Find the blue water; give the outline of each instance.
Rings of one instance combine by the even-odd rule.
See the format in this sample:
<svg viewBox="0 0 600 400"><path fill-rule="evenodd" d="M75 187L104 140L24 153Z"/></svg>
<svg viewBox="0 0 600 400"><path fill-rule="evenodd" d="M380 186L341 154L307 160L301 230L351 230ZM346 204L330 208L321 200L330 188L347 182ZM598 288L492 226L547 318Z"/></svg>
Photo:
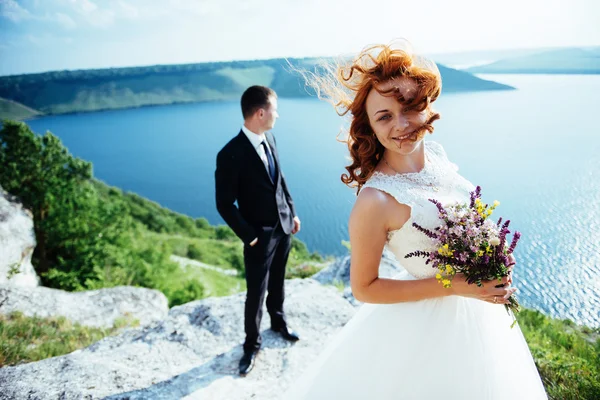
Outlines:
<svg viewBox="0 0 600 400"><path fill-rule="evenodd" d="M431 138L443 144L451 160L458 164L463 175L483 188L484 201L498 199L502 204L495 213L513 220L513 227L524 234L516 253L519 261L515 276L523 303L557 317L569 318L592 326L600 326L600 137L596 117L600 96L600 76L518 75L486 75L482 77L518 87L515 91L442 95L436 106L442 115ZM93 162L95 176L111 185L136 192L176 211L195 217L205 216L213 224L224 223L215 210L213 178L216 152L238 131L242 122L238 102L157 107L97 113L49 117L28 121L38 134L49 130L61 138L74 155ZM340 241L347 239L347 219L354 201L354 192L342 184L339 178L347 162L345 145L335 140L343 122L328 104L312 99L279 99L280 117L275 129L282 165L303 224L299 237L306 242L311 251L338 255L346 252Z"/></svg>

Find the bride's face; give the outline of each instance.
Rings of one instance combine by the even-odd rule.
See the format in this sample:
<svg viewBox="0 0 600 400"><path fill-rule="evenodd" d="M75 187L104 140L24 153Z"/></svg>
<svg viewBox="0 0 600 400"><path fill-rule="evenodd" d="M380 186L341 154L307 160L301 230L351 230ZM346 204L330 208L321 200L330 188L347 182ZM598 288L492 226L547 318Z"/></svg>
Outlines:
<svg viewBox="0 0 600 400"><path fill-rule="evenodd" d="M408 139L414 138L417 130L427 121L427 109L420 111L413 110L407 111L405 106L397 100L397 96L392 93L384 95L373 89L368 95L366 101L366 109L372 129L380 143L388 150L402 154L409 154L419 147L421 140L413 141ZM408 101L412 99L417 93L417 85L412 79L405 77L391 80L377 86L378 89L384 92L391 89L397 88L402 97Z"/></svg>

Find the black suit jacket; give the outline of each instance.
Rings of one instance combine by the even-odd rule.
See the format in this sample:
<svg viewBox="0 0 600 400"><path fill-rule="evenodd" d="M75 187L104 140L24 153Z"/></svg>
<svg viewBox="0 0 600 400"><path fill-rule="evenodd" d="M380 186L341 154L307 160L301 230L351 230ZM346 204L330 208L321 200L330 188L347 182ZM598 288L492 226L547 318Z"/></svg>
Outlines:
<svg viewBox="0 0 600 400"><path fill-rule="evenodd" d="M290 234L294 226L293 218L296 215L294 205L281 170L274 136L269 132L265 133L266 138L272 152L276 168L276 181L272 181L263 162L244 132L240 131L238 135L228 142L218 154L215 173L216 203L220 215L242 241L247 244L259 236L266 227L274 227L279 221L284 232Z"/></svg>

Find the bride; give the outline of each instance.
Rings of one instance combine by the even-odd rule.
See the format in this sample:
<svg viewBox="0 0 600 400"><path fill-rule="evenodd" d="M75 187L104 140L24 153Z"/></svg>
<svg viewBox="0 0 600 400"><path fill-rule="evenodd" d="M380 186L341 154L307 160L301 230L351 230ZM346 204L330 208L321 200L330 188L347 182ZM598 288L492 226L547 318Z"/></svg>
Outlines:
<svg viewBox="0 0 600 400"><path fill-rule="evenodd" d="M487 281L482 287L467 284L462 276L456 275L450 289L442 287L435 278L436 270L419 258L403 258L409 252L434 249L432 240L412 226L413 221L430 230L438 225L438 211L427 199L434 198L445 204L468 201L473 185L459 174L456 165L450 162L441 144L424 140L425 133L434 131L432 123L441 117L430 106L441 93L441 77L434 63L411 53L405 42L368 47L349 65L327 70L325 75L310 75L309 82L322 97L333 103L339 113L351 115L348 143L352 163L342 177L344 183L357 187L358 196L349 220L351 250L351 285L354 296L365 304L282 399L290 399L512 399L547 399L546 395L532 357L518 325L511 329L512 319L505 310L507 299L515 290L510 276L503 279L504 287L497 288L498 281ZM406 269L394 279L378 278L378 268L385 245L392 251Z"/></svg>

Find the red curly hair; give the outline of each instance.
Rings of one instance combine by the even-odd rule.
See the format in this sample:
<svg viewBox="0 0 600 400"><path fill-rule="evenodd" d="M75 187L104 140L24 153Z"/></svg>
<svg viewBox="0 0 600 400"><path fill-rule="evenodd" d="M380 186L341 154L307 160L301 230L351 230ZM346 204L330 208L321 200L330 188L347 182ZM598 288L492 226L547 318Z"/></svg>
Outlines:
<svg viewBox="0 0 600 400"><path fill-rule="evenodd" d="M438 70L434 63L424 58L412 54L406 50L392 48L392 45L376 45L364 49L350 64L333 66L324 64L325 74L309 74L307 81L308 85L315 89L320 98L324 98L331 102L340 116L351 113L351 122L346 142L353 162L346 167L347 173L342 174L341 181L351 187L357 187L357 193L372 175L385 150L374 134L370 124L365 105L368 94L374 89L383 95L394 96L403 104L405 110L428 111L427 120L409 140L415 141L421 140L427 132L432 133L434 129L432 123L441 116L430 108L430 104L438 98L441 92L441 78ZM416 95L410 99L404 99L396 87L384 92L377 87L393 78L410 77L417 85Z"/></svg>

